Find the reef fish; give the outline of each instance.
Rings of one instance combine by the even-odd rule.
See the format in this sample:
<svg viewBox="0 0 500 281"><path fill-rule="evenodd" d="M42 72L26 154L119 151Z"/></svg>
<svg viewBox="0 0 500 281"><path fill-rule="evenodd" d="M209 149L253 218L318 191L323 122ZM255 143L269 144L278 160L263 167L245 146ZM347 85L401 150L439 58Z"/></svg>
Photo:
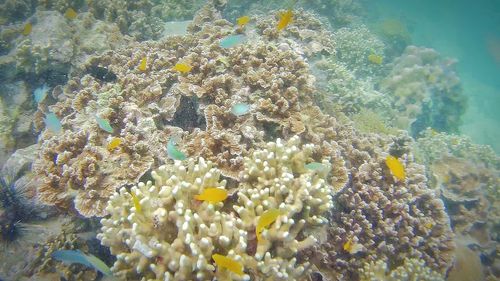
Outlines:
<svg viewBox="0 0 500 281"><path fill-rule="evenodd" d="M287 27L292 21L293 17L293 13L291 9L288 10L280 15L280 19L277 25L277 29L280 31Z"/></svg>
<svg viewBox="0 0 500 281"><path fill-rule="evenodd" d="M242 43L246 40L246 36L241 34L236 34L238 35L230 35L225 37L220 40L220 46L223 48L230 48Z"/></svg>
<svg viewBox="0 0 500 281"><path fill-rule="evenodd" d="M35 90L33 94L34 94L34 99L36 103L40 103L41 102L47 97L49 88L45 83L43 86L36 89Z"/></svg>
<svg viewBox="0 0 500 281"><path fill-rule="evenodd" d="M172 138L168 141L167 146L167 153L170 158L174 160L184 160L186 159L186 155L182 152L178 150L176 146L176 143Z"/></svg>
<svg viewBox="0 0 500 281"><path fill-rule="evenodd" d="M115 149L121 144L122 140L120 138L116 137L113 137L115 138L111 139L107 145L107 150L109 151L113 151Z"/></svg>
<svg viewBox="0 0 500 281"><path fill-rule="evenodd" d="M138 67L139 70L144 72L145 70L146 72L147 66L147 58L145 57L144 56L141 60L141 61Z"/></svg>
<svg viewBox="0 0 500 281"><path fill-rule="evenodd" d="M59 133L61 131L62 127L61 123L57 116L54 113L50 112L48 113L47 113L44 120L45 122L46 127L50 130L55 133Z"/></svg>
<svg viewBox="0 0 500 281"><path fill-rule="evenodd" d="M363 248L363 246L362 245L352 241L354 240L351 238L350 237L346 243L344 243L343 248L345 251L351 253L349 254L354 254L362 250Z"/></svg>
<svg viewBox="0 0 500 281"><path fill-rule="evenodd" d="M182 73L187 73L191 71L192 67L190 65L183 63L177 63L173 68L173 69Z"/></svg>
<svg viewBox="0 0 500 281"><path fill-rule="evenodd" d="M383 57L379 55L374 54L370 54L369 56L368 54L368 61L370 61L372 63L379 65L381 65L383 61Z"/></svg>
<svg viewBox="0 0 500 281"><path fill-rule="evenodd" d="M72 20L76 18L78 14L77 13L74 9L70 7L70 8L67 9L64 15L66 18Z"/></svg>
<svg viewBox="0 0 500 281"><path fill-rule="evenodd" d="M96 257L90 254L84 254L80 251L76 250L59 250L52 253L51 257L60 261L67 264L79 263L84 265L95 269L107 276L112 276L112 273L110 269L103 261Z"/></svg>
<svg viewBox="0 0 500 281"><path fill-rule="evenodd" d="M390 155L388 155L385 161L387 166L391 172L396 178L400 180L404 180L405 178L405 172L404 167L400 161L397 158Z"/></svg>
<svg viewBox="0 0 500 281"><path fill-rule="evenodd" d="M133 191L130 191L130 193L134 207L136 211L136 212L141 213L142 211L142 207L140 203L140 201L136 195Z"/></svg>
<svg viewBox="0 0 500 281"><path fill-rule="evenodd" d="M322 163L316 162L310 162L312 163L305 164L305 168L311 170L323 171L327 168Z"/></svg>
<svg viewBox="0 0 500 281"><path fill-rule="evenodd" d="M237 25L241 26L239 27L243 27L250 21L250 17L248 16L243 16L238 18L237 17L236 23L237 21Z"/></svg>
<svg viewBox="0 0 500 281"><path fill-rule="evenodd" d="M270 209L266 211L259 217L259 219L256 228L256 232L257 240L260 241L261 239L261 235L262 231L276 221L276 220L281 213L278 209Z"/></svg>
<svg viewBox="0 0 500 281"><path fill-rule="evenodd" d="M244 103L237 103L232 106L231 109L232 114L237 115L235 116L240 116L245 114L249 112L250 108L250 107L248 104Z"/></svg>
<svg viewBox="0 0 500 281"><path fill-rule="evenodd" d="M228 269L228 270L241 276L242 275L244 274L243 269L243 265L240 263L231 258L218 254L213 254L212 257L218 267L220 267Z"/></svg>
<svg viewBox="0 0 500 281"><path fill-rule="evenodd" d="M227 198L228 197L228 193L225 189L217 188L205 188L202 193L198 195L195 195L195 199L198 200L203 201L207 201L211 203L216 203L221 202Z"/></svg>
<svg viewBox="0 0 500 281"><path fill-rule="evenodd" d="M28 24L25 24L21 33L22 35L27 36L31 33L32 29L32 24L30 23L26 23Z"/></svg>
<svg viewBox="0 0 500 281"><path fill-rule="evenodd" d="M109 120L101 118L97 116L95 116L98 126L103 130L109 133L113 133L113 129L110 124L109 121Z"/></svg>

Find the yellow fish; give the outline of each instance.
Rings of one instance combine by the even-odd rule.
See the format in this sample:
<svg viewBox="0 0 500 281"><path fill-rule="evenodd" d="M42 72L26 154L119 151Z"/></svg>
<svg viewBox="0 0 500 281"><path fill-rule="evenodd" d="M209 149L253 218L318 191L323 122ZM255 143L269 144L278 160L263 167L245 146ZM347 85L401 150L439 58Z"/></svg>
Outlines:
<svg viewBox="0 0 500 281"><path fill-rule="evenodd" d="M280 31L284 29L286 26L292 22L293 13L291 9L290 9L285 12L281 14L280 19L277 25L277 29Z"/></svg>
<svg viewBox="0 0 500 281"><path fill-rule="evenodd" d="M183 63L177 63L173 68L173 69L182 73L187 73L191 71L192 67L190 65Z"/></svg>
<svg viewBox="0 0 500 281"><path fill-rule="evenodd" d="M243 265L240 263L232 259L222 255L218 254L213 254L212 257L218 267L220 267L228 269L228 270L241 276L242 275L244 274L243 269Z"/></svg>
<svg viewBox="0 0 500 281"><path fill-rule="evenodd" d="M145 57L144 56L141 60L140 65L138 67L139 70L144 72L146 70L147 66L147 58Z"/></svg>
<svg viewBox="0 0 500 281"><path fill-rule="evenodd" d="M77 13L74 9L70 8L68 8L65 13L64 16L68 19L72 20L76 18L77 17Z"/></svg>
<svg viewBox="0 0 500 281"><path fill-rule="evenodd" d="M263 230L274 222L275 222L279 215L280 215L280 211L277 209L271 209L266 211L260 216L256 228L256 232L257 240L260 241L261 239L261 234Z"/></svg>
<svg viewBox="0 0 500 281"><path fill-rule="evenodd" d="M250 17L248 16L243 16L239 18L237 18L236 22L237 20L237 25L241 26L239 27L243 27L250 21Z"/></svg>
<svg viewBox="0 0 500 281"><path fill-rule="evenodd" d="M344 251L351 253L349 254L354 254L362 250L362 246L360 244L353 242L353 240L354 239L350 238L349 239L343 246Z"/></svg>
<svg viewBox="0 0 500 281"><path fill-rule="evenodd" d="M121 144L122 140L120 138L116 137L115 137L108 143L107 147L108 151L111 151L118 147Z"/></svg>
<svg viewBox="0 0 500 281"><path fill-rule="evenodd" d="M228 193L225 189L215 188L206 188L201 194L197 195L195 195L195 199L198 200L203 201L207 201L211 203L216 203L221 202L227 198L228 197Z"/></svg>
<svg viewBox="0 0 500 281"><path fill-rule="evenodd" d="M136 212L140 213L142 212L142 208L140 204L140 200L138 198L134 193L135 192L130 191L130 194L132 198L132 201L136 210Z"/></svg>
<svg viewBox="0 0 500 281"><path fill-rule="evenodd" d="M383 61L383 57L379 55L374 54L370 54L369 56L368 54L368 60L372 63L379 65L381 65Z"/></svg>
<svg viewBox="0 0 500 281"><path fill-rule="evenodd" d="M405 178L405 172L404 167L400 161L396 158L392 156L388 155L390 156L387 156L386 161L385 160L387 166L395 177L400 180L404 180Z"/></svg>
<svg viewBox="0 0 500 281"><path fill-rule="evenodd" d="M27 23L27 25L26 23L23 29L22 34L22 35L27 36L31 33L32 29L32 25L31 23Z"/></svg>

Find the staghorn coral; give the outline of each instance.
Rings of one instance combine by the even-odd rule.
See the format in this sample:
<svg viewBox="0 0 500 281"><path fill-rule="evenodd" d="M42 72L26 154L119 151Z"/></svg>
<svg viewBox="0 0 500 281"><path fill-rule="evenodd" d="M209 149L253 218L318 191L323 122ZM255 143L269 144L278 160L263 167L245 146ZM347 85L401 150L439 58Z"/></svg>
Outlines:
<svg viewBox="0 0 500 281"><path fill-rule="evenodd" d="M381 91L388 94L392 100L392 107L397 109L393 111L394 125L399 128L411 130L413 137L429 126L439 131L456 132L461 123L460 118L465 109L466 99L461 90L460 82L452 67L455 62L451 60L443 59L433 49L408 46L403 54L391 63L392 68L388 76L381 81L380 86Z"/></svg>
<svg viewBox="0 0 500 281"><path fill-rule="evenodd" d="M301 146L299 137L293 137L285 144L279 139L274 143L268 143L265 149L255 151L251 157L245 157L241 184L235 188L233 195L223 202L213 203L195 201L194 197L209 186L232 191L225 180L221 180L221 171L211 162L200 158L196 163L192 158L184 165L180 161L161 167L151 174L155 182L140 183L127 191L124 187L112 196L107 208L111 216L102 220L102 233L98 235L103 245L109 246L112 254L117 255L117 260L112 269L119 278L143 278L147 280L162 280L166 278L174 280L200 280L228 278L235 280L296 280L308 272L309 262L298 263L297 253L315 243L314 229L326 222L324 215L331 206L331 200L334 190L324 179L329 169L312 171L305 168L305 164L311 160L316 146L309 144ZM229 256L243 265L246 274L240 275L219 269L215 271L210 257L216 253ZM261 240L256 242L255 229L262 214L269 209L279 209L280 215L273 225L263 231ZM329 166L328 159L323 159L322 165Z"/></svg>
<svg viewBox="0 0 500 281"><path fill-rule="evenodd" d="M430 269L431 268L426 267L424 261L417 259L406 259L402 265L392 270L388 271L387 264L382 260L365 264L364 268L360 270L361 281L377 281L381 280L388 281L409 281L413 280L426 281L444 281L443 275Z"/></svg>

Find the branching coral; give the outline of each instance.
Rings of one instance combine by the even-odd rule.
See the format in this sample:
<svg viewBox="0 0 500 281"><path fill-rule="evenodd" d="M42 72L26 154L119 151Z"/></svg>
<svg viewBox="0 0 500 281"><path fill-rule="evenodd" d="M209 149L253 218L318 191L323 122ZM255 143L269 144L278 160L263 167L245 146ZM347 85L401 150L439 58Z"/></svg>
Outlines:
<svg viewBox="0 0 500 281"><path fill-rule="evenodd" d="M431 268L425 266L425 262L418 259L406 259L402 265L393 270L388 271L387 264L383 260L367 263L361 271L361 281L377 281L381 280L388 281L410 281L414 280L425 281L444 281L443 275L430 269Z"/></svg>
<svg viewBox="0 0 500 281"><path fill-rule="evenodd" d="M443 203L427 185L423 167L413 162L411 154L407 150L398 158L404 163L406 174L405 181L395 181L385 164L385 157L393 144L373 135L352 142L352 147L347 157L352 166L350 170L351 181L338 195L330 220L332 225L328 229L328 242L319 247L311 255L317 258L316 264L325 272L334 271L334 280L358 280L357 272L366 262L383 259L388 260L392 268L403 264L404 260L408 258L422 259L429 268L444 273L451 264L454 245L452 239L453 237Z"/></svg>
<svg viewBox="0 0 500 281"><path fill-rule="evenodd" d="M110 246L112 254L117 255L117 261L112 269L120 278L145 278L149 280L200 280L230 278L234 280L247 280L251 278L262 280L296 280L308 272L309 262L299 263L297 253L315 244L314 228L326 223L325 214L332 205L333 188L324 179L329 170L328 158L323 160L324 169L314 171L306 168L307 162L313 160L314 145L300 146L300 138L294 137L284 144L281 140L267 144L265 149L255 151L252 156L245 158L241 184L233 191L221 177L221 171L212 163L201 158L196 162L191 159L185 165L178 161L172 165L162 166L151 174L155 182L140 183L129 191L123 188L112 196L107 208L111 216L102 220L102 233L98 236L103 245ZM245 274L241 275L219 268L214 273L213 254L225 255L243 265ZM234 193L226 201L214 203L196 201L195 197L208 188L217 188ZM260 219L268 210L279 209L279 215L272 225L263 230L259 240L255 234Z"/></svg>

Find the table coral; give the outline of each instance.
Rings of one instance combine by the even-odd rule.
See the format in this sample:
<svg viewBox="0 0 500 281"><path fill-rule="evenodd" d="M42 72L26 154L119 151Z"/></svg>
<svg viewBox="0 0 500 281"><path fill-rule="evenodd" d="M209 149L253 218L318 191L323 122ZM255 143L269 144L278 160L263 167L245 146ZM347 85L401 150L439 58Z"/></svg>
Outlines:
<svg viewBox="0 0 500 281"><path fill-rule="evenodd" d="M202 280L228 278L235 280L297 280L308 273L309 263L298 261L298 253L316 243L314 229L327 221L325 214L332 205L333 187L324 180L329 168L319 171L309 170L304 166L312 159L315 146L311 144L301 145L299 137L294 137L285 143L279 139L274 143L268 143L265 149L255 151L250 157L245 157L241 182L226 201L216 203L195 201L195 196L202 193L207 188L217 188L231 192L226 181L221 179L221 171L211 162L201 158L197 161L190 159L184 164L179 161L161 167L151 174L155 182L140 183L129 190L122 188L110 198L107 210L112 216L102 219L102 233L98 235L103 245L109 246L112 254L118 257L112 269L116 276L123 278L144 278L148 280ZM211 258L215 253L227 256L244 266L245 274L239 275L219 268L215 271ZM278 209L280 213L276 221L262 232L262 240L256 241L255 230L262 213L272 209ZM318 159L326 168L330 165L328 159Z"/></svg>

